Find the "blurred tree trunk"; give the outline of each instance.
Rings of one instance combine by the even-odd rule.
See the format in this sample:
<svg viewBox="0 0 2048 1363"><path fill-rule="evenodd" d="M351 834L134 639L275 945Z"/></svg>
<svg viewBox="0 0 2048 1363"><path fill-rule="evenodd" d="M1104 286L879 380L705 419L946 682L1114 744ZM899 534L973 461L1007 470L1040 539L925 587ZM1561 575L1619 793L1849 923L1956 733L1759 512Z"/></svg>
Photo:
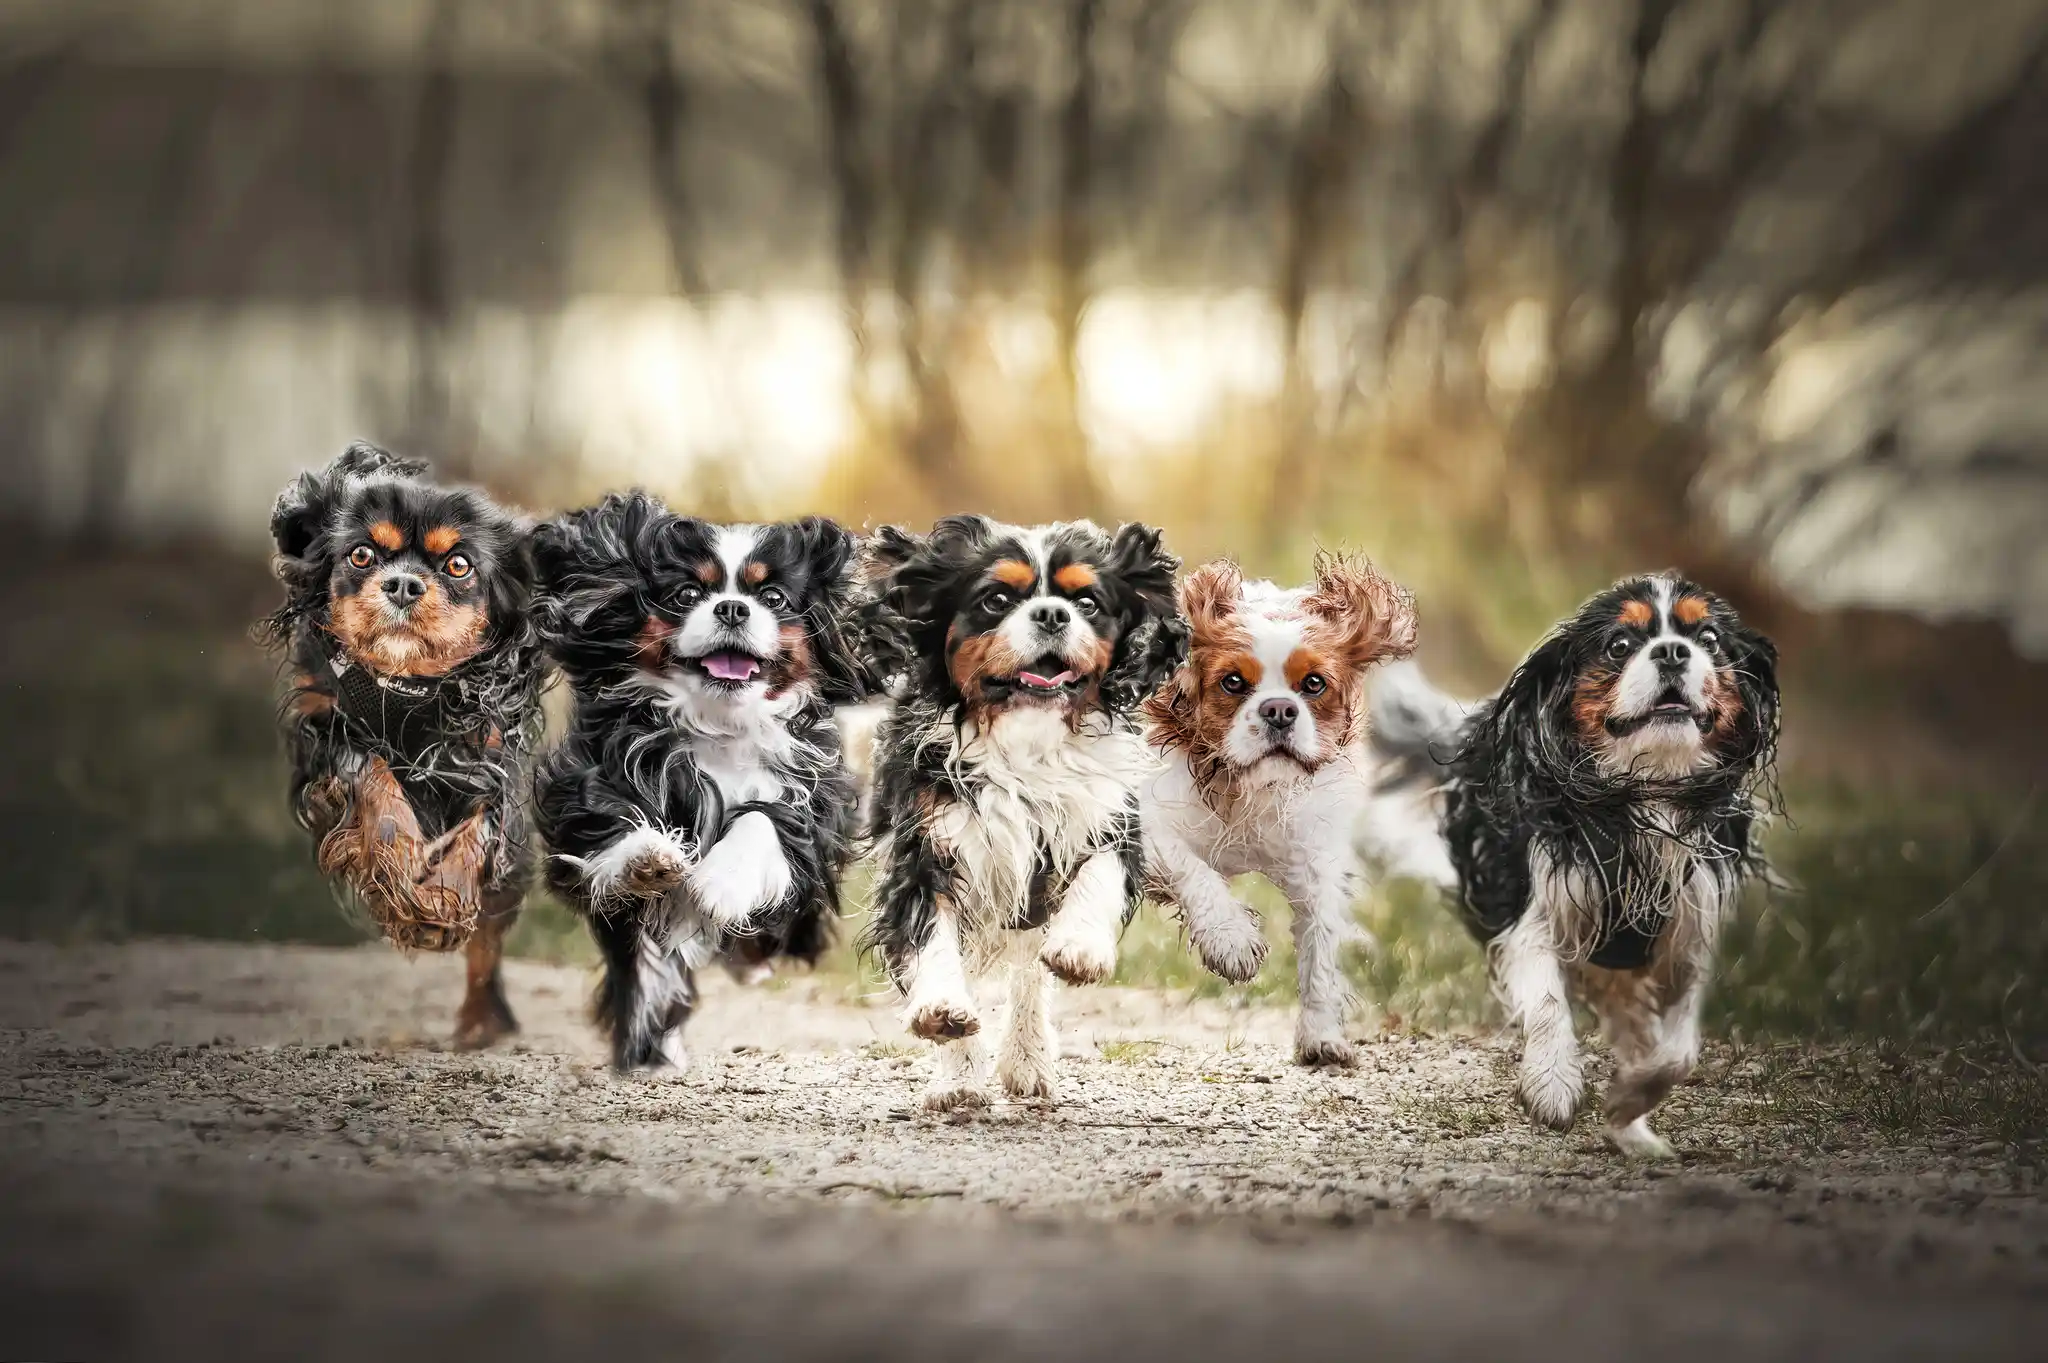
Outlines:
<svg viewBox="0 0 2048 1363"><path fill-rule="evenodd" d="M707 285L698 252L695 204L685 161L684 135L691 110L690 93L679 66L676 45L679 8L675 0L612 0L605 56L607 68L634 93L645 129L649 174L667 245L674 290L692 303L706 295Z"/></svg>
<svg viewBox="0 0 2048 1363"><path fill-rule="evenodd" d="M443 473L456 478L474 477L473 450L455 439L448 346L453 300L446 209L458 110L458 89L453 50L460 17L454 0L438 0L432 12L414 118L408 173L411 214L407 256L407 294L413 321L413 365L407 419L409 451L433 458Z"/></svg>
<svg viewBox="0 0 2048 1363"><path fill-rule="evenodd" d="M1097 83L1094 48L1100 7L1099 0L1071 0L1067 15L1067 58L1072 71L1070 87L1059 117L1059 174L1056 225L1054 322L1056 334L1059 417L1065 428L1065 447L1057 451L1061 499L1073 514L1101 519L1107 511L1107 497L1094 464L1082 420L1078 348L1081 325L1089 294L1088 275L1093 258L1092 204L1095 169Z"/></svg>
<svg viewBox="0 0 2048 1363"><path fill-rule="evenodd" d="M1314 385L1303 364L1303 331L1314 275L1337 234L1364 128L1344 72L1344 53L1333 49L1323 87L1305 113L1295 143L1288 176L1279 275L1275 286L1282 327L1283 385L1264 527L1269 555L1279 553L1307 529L1320 498L1326 442L1316 420Z"/></svg>

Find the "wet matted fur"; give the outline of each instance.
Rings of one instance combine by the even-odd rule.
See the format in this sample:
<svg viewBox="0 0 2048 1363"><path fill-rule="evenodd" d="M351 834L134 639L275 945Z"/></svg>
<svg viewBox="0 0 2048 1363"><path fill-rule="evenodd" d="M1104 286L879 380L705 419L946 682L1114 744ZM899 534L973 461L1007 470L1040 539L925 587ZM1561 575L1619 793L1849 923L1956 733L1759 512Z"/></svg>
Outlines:
<svg viewBox="0 0 2048 1363"><path fill-rule="evenodd" d="M879 671L897 675L896 704L876 737L874 815L879 872L875 911L866 939L906 997L906 1021L913 1033L938 1042L938 1072L924 1099L932 1110L985 1101L974 978L1007 958L1012 1006L995 1064L997 1081L1014 1096L1049 1098L1055 1095L1057 1046L1049 1009L1053 977L1079 983L1106 978L1114 969L1118 936L1136 906L1143 875L1136 787L1154 762L1134 724L1135 706L1180 662L1186 638L1171 592L1175 561L1151 527L1128 524L1112 534L1083 521L1024 529L972 515L942 519L924 537L885 527L871 546L877 598L867 637Z"/></svg>
<svg viewBox="0 0 2048 1363"><path fill-rule="evenodd" d="M695 972L720 954L757 964L784 956L812 962L823 952L839 908L838 883L853 850L856 797L832 707L865 695L868 676L845 628L859 590L854 536L817 517L782 524L720 526L673 514L654 498L635 491L543 525L534 537L540 574L539 627L571 687L575 710L567 738L544 760L537 782L536 819L550 848L549 883L585 917L606 963L595 1010L620 1071L680 1071L688 1063L681 1033L696 1003Z"/></svg>
<svg viewBox="0 0 2048 1363"><path fill-rule="evenodd" d="M427 464L357 442L322 471L303 474L282 492L273 511L274 568L286 600L258 629L259 638L285 655L291 679L280 717L293 762L291 798L295 818L315 837L321 869L352 894L389 940L406 949L470 951L470 991L458 1020L458 1040L483 1045L514 1027L499 978L498 949L524 898L533 867L524 804L531 755L541 729L544 664L528 613L533 578L525 524L475 490L434 484Z"/></svg>
<svg viewBox="0 0 2048 1363"><path fill-rule="evenodd" d="M1720 932L1745 880L1761 871L1760 821L1776 804L1775 755L1780 713L1775 648L1720 598L1674 573L1628 579L1595 596L1535 648L1498 695L1481 705L1465 725L1446 787L1444 827L1465 920L1491 954L1497 991L1525 1037L1518 1096L1538 1122L1563 1130L1573 1124L1584 1085L1569 1003L1572 988L1594 1005L1616 1053L1617 1073L1606 1101L1609 1139L1626 1153L1663 1157L1671 1148L1647 1126L1646 1115L1693 1070L1698 1054L1700 1017Z"/></svg>

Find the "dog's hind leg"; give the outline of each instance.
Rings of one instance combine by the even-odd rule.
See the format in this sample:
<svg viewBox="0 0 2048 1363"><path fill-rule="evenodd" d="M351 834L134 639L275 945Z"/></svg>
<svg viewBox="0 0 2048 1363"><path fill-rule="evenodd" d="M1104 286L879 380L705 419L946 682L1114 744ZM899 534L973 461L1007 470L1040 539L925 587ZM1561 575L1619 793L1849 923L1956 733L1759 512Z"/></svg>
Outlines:
<svg viewBox="0 0 2048 1363"><path fill-rule="evenodd" d="M655 924L644 922L638 913L593 916L591 926L605 960L605 969L594 1006L598 1021L612 1042L615 1069L622 1073L642 1073L657 1077L679 1077L689 1064L681 1033L696 1004L694 974L682 951L669 945Z"/></svg>
<svg viewBox="0 0 2048 1363"><path fill-rule="evenodd" d="M996 1077L1003 1090L1015 1098L1057 1099L1058 1040L1050 1009L1056 984L1038 957L1036 932L1014 934L1009 951L1009 1007L995 1066Z"/></svg>
<svg viewBox="0 0 2048 1363"><path fill-rule="evenodd" d="M1356 1052L1344 1033L1344 1021L1353 996L1342 970L1341 954L1345 939L1364 935L1352 916L1352 906L1360 878L1354 855L1348 846L1333 839L1316 848L1315 860L1288 867L1282 878L1291 906L1291 931L1296 948L1300 1009L1296 1025L1295 1052L1297 1063L1309 1066L1355 1066Z"/></svg>
<svg viewBox="0 0 2048 1363"><path fill-rule="evenodd" d="M519 1029L504 992L501 965L504 938L517 920L524 889L503 888L485 893L477 927L465 947L466 992L457 1016L454 1043L459 1050L483 1049Z"/></svg>

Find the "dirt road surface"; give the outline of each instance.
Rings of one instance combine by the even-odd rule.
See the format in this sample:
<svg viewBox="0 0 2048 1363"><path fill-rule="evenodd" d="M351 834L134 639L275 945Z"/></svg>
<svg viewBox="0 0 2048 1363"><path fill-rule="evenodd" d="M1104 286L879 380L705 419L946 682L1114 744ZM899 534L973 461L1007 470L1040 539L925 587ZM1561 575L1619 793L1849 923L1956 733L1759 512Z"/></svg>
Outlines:
<svg viewBox="0 0 2048 1363"><path fill-rule="evenodd" d="M1309 1073L1287 1063L1288 1013L1125 990L1065 991L1063 1100L932 1118L915 1105L926 1057L903 1036L888 1001L850 998L843 978L710 985L685 1082L612 1080L582 1012L589 981L573 970L513 962L509 990L525 1029L513 1043L479 1056L448 1051L443 1040L459 985L459 963L362 950L146 942L109 948L0 944L0 1357L577 1358L656 1350L693 1358L1573 1358L2033 1358L2048 1333L2048 1211L2037 1188L2038 1145L1837 1141L1745 1078L1748 1058L1718 1051L1667 1109L1684 1164L1649 1168L1617 1162L1587 1120L1568 1138L1534 1132L1507 1101L1511 1052L1502 1037L1365 1037L1359 1070Z"/></svg>

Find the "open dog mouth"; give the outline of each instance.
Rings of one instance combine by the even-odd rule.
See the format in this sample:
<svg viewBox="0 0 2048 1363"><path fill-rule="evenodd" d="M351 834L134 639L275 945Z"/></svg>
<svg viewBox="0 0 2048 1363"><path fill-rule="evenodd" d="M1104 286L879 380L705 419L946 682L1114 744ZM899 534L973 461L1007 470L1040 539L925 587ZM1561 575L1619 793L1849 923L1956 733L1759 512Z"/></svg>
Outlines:
<svg viewBox="0 0 2048 1363"><path fill-rule="evenodd" d="M713 683L728 687L741 687L754 680L761 674L764 664L762 659L741 649L726 648L715 650L689 662L698 669Z"/></svg>
<svg viewBox="0 0 2048 1363"><path fill-rule="evenodd" d="M1623 718L1610 718L1605 722L1609 732L1617 736L1624 736L1656 723L1684 723L1700 727L1705 716L1677 689L1668 687L1659 693L1651 707L1636 715Z"/></svg>
<svg viewBox="0 0 2048 1363"><path fill-rule="evenodd" d="M1019 670L1014 677L991 677L984 680L984 692L1000 697L1058 698L1077 690L1085 680L1057 656L1048 655Z"/></svg>

